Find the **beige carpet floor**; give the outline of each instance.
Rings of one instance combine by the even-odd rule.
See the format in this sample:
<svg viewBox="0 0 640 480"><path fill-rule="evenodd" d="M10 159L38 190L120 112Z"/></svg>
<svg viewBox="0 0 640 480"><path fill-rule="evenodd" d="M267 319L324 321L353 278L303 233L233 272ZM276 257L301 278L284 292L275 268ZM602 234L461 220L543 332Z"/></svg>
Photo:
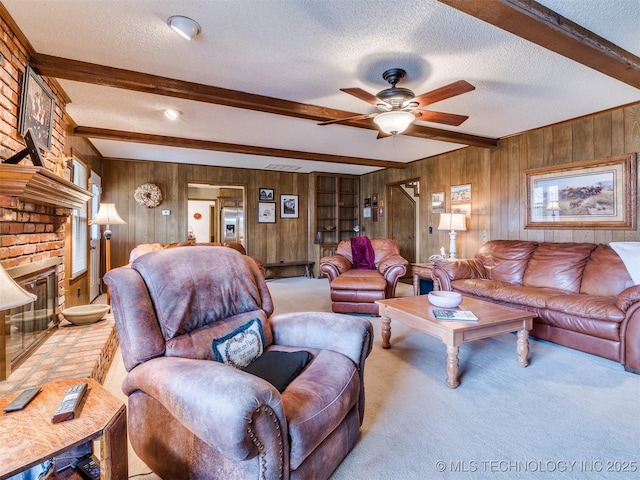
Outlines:
<svg viewBox="0 0 640 480"><path fill-rule="evenodd" d="M461 384L455 391L445 385L445 347L440 341L397 323L392 323L392 348L384 351L380 345L380 320L372 316L376 340L365 370L366 410L360 438L354 449L333 474L332 480L423 480L435 478L450 479L636 479L640 465L640 377L624 371L619 364L543 341L530 340L530 367L521 369L516 363L515 334L508 334L463 345L460 350ZM331 311L327 279L292 278L268 281L277 313L297 311ZM107 376L105 387L126 401L119 387L125 374L119 353ZM135 455L130 448L130 477L158 480ZM412 295L411 285L398 284L398 296Z"/></svg>

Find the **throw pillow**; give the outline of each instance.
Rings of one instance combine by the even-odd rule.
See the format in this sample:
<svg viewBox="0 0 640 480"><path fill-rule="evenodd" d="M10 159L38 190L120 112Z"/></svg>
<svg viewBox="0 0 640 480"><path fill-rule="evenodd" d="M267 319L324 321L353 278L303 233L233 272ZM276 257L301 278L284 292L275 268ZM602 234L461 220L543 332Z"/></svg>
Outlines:
<svg viewBox="0 0 640 480"><path fill-rule="evenodd" d="M248 365L262 354L264 350L265 340L264 334L260 320L255 318L247 323L237 328L230 333L220 338L213 339L212 343L212 347L216 360L235 367L239 369Z"/></svg>
<svg viewBox="0 0 640 480"><path fill-rule="evenodd" d="M351 245L353 264L354 269L376 270L375 261L375 254L371 243L368 237L363 236L361 237L353 237L351 240Z"/></svg>
<svg viewBox="0 0 640 480"><path fill-rule="evenodd" d="M310 361L312 357L310 353L305 351L286 352L282 351L271 350L266 352L250 364L242 369L244 371L259 377L269 382L281 393L285 390L288 385L294 380Z"/></svg>

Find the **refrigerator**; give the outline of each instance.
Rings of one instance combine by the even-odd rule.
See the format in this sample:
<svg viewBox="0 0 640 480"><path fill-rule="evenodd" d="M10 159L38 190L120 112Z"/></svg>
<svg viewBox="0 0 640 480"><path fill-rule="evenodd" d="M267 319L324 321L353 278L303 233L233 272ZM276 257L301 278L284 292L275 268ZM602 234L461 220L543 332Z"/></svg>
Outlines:
<svg viewBox="0 0 640 480"><path fill-rule="evenodd" d="M236 242L244 245L244 226L243 209L240 207L223 207L221 210L221 219L220 223L221 229L221 242Z"/></svg>

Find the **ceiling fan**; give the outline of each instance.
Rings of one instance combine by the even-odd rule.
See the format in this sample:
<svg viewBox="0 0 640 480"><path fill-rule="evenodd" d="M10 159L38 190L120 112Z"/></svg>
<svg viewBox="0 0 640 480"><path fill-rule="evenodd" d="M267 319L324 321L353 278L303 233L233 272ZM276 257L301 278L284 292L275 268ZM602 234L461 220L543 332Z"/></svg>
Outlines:
<svg viewBox="0 0 640 480"><path fill-rule="evenodd" d="M406 76L406 71L399 68L394 68L385 71L382 75L383 79L391 84L391 88L380 91L375 96L360 88L343 88L342 91L368 103L376 107L380 111L377 113L365 114L322 122L317 125L328 125L347 121L362 120L372 118L381 130L381 134L377 138L389 135L401 134L412 122L418 118L425 121L455 126L462 124L469 116L433 111L423 109L428 105L474 90L474 86L463 80L458 81L418 96L409 89L395 86L399 81Z"/></svg>

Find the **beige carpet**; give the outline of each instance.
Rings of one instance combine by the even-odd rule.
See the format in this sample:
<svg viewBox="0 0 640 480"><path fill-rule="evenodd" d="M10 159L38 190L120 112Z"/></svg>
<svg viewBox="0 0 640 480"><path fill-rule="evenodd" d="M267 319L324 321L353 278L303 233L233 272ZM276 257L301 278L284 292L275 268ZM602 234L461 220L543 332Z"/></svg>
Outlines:
<svg viewBox="0 0 640 480"><path fill-rule="evenodd" d="M337 469L331 480L424 480L433 478L456 479L636 479L640 465L640 376L628 373L618 364L546 342L532 340L530 346L531 365L525 369L516 365L515 335L508 334L463 345L460 350L461 384L455 391L445 385L444 346L441 342L397 323L392 323L392 349L383 351L380 346L380 320L372 317L376 337L372 353L367 361L365 374L366 400L365 418L358 444ZM330 311L328 284L326 279L293 278L268 281L277 313L308 310ZM125 401L119 386L125 373L119 353L105 381L106 387ZM148 473L149 469L130 450L130 476ZM399 283L398 296L412 295L412 286ZM154 474L135 478L158 479Z"/></svg>

